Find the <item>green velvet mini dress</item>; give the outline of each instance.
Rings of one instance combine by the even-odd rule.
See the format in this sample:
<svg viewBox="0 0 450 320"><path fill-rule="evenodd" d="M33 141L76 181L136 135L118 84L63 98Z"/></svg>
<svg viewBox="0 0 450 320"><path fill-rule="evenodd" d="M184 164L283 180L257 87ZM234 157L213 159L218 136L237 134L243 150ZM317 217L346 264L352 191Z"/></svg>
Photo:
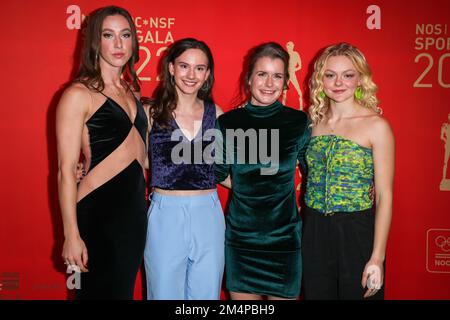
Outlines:
<svg viewBox="0 0 450 320"><path fill-rule="evenodd" d="M228 290L233 292L259 294L287 298L296 298L300 293L302 269L301 252L301 230L302 224L296 201L295 178L297 159L303 165L305 152L311 134L307 115L301 111L286 107L278 101L270 106L254 106L249 103L243 108L233 110L222 115L217 119L216 126L222 132L222 137L216 141L220 147L215 150L221 155L222 163L216 160L215 169L216 181L221 182L231 175L232 183L232 192L226 218L226 285Z"/></svg>

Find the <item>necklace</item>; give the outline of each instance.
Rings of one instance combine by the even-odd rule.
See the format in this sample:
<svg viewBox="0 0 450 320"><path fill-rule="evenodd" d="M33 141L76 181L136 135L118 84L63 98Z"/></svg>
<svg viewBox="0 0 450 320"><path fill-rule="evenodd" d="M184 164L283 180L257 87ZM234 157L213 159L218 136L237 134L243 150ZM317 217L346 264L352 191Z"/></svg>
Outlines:
<svg viewBox="0 0 450 320"><path fill-rule="evenodd" d="M329 118L328 120L327 118L326 125L333 134L334 134L336 126L337 128L337 123L341 121L342 120L350 120L357 119L366 118L374 116L378 116L378 114L369 114L367 115L362 115L348 116L342 117L338 119L334 120L334 125L331 125L330 122L331 122Z"/></svg>
<svg viewBox="0 0 450 320"><path fill-rule="evenodd" d="M333 125L332 126L329 119L326 123L326 125L329 129L331 132L332 133L334 134L335 130L336 123ZM334 121L336 122L339 120Z"/></svg>
<svg viewBox="0 0 450 320"><path fill-rule="evenodd" d="M122 98L124 95L122 91L122 89L120 89L114 86L115 94L120 98Z"/></svg>
<svg viewBox="0 0 450 320"><path fill-rule="evenodd" d="M123 86L120 88L114 85L112 85L111 84L110 89L115 95L118 99L116 99L116 104L117 102L120 106L121 104L121 108L124 109L127 114L130 112L131 108L129 104L129 102L127 98L127 94L128 93L124 92Z"/></svg>
<svg viewBox="0 0 450 320"><path fill-rule="evenodd" d="M120 82L117 86L115 83L111 83L108 85L108 89L117 97L120 99L124 98L126 95L126 91L124 94L124 90L125 86L123 80L120 80Z"/></svg>

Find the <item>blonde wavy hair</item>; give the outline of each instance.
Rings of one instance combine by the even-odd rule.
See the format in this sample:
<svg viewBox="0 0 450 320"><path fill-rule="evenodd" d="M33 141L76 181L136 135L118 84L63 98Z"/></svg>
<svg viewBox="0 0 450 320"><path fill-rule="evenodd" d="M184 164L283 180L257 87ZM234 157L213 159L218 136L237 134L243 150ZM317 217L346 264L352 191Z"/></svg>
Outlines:
<svg viewBox="0 0 450 320"><path fill-rule="evenodd" d="M359 72L360 78L362 97L361 99L355 100L362 106L373 109L373 110L381 115L382 111L378 106L379 101L376 96L378 88L372 79L372 72L362 52L350 44L343 42L327 47L317 59L314 64L314 70L311 78L309 82L310 94L310 99L311 105L309 109L312 125L316 125L322 120L330 102L328 96L322 97L321 93L323 90L323 80L325 65L330 56L344 56L350 59L358 72Z"/></svg>

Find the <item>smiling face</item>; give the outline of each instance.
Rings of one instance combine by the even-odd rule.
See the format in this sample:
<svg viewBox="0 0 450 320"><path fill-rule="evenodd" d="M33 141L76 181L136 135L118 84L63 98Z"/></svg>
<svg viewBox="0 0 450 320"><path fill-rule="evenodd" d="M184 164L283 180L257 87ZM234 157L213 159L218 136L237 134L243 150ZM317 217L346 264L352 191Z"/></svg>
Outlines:
<svg viewBox="0 0 450 320"><path fill-rule="evenodd" d="M253 71L249 79L249 83L248 83L251 95L251 104L259 106L267 106L274 103L280 96L284 88L285 80L285 68L284 63L280 58L261 57L256 62L254 66Z"/></svg>
<svg viewBox="0 0 450 320"><path fill-rule="evenodd" d="M108 16L104 19L102 27L100 47L100 66L107 64L114 67L123 67L129 60L132 54L132 35L130 26L126 18L121 15L111 15L113 16Z"/></svg>
<svg viewBox="0 0 450 320"><path fill-rule="evenodd" d="M208 58L202 50L198 49L188 49L175 59L174 63L169 63L169 72L174 78L176 89L178 93L189 94L193 94L197 95L198 92L208 78L210 73Z"/></svg>
<svg viewBox="0 0 450 320"><path fill-rule="evenodd" d="M324 92L333 102L339 103L353 99L356 88L360 85L360 76L352 62L347 56L330 56L328 59L324 67L323 82Z"/></svg>

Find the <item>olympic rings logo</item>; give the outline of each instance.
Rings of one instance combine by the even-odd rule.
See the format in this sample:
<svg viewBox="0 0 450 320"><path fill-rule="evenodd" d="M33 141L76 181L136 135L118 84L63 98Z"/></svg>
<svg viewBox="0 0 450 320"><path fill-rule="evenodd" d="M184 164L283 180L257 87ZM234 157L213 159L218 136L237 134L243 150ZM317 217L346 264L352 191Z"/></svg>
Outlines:
<svg viewBox="0 0 450 320"><path fill-rule="evenodd" d="M450 250L450 236L446 238L443 236L437 236L435 240L435 244L441 249L446 252L449 252Z"/></svg>

